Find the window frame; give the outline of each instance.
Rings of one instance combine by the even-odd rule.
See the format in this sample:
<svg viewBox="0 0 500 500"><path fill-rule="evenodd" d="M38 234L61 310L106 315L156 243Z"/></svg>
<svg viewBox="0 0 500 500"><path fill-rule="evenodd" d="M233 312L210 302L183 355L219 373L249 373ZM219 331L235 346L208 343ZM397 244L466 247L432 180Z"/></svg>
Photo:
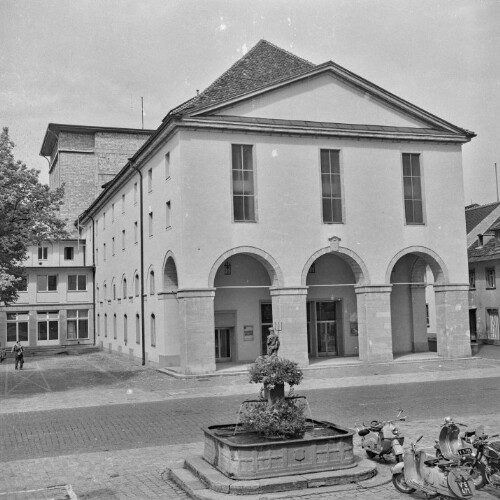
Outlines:
<svg viewBox="0 0 500 500"><path fill-rule="evenodd" d="M469 289L472 290L476 290L476 274L475 269L469 269Z"/></svg>
<svg viewBox="0 0 500 500"><path fill-rule="evenodd" d="M36 286L37 293L50 293L57 292L58 290L58 275L56 274L39 274L38 273L36 282L37 284L37 288ZM40 289L39 284L40 284L38 279L43 277L47 278L46 279L46 289ZM55 286L54 288L50 288L49 282L49 278L54 278L55 276Z"/></svg>
<svg viewBox="0 0 500 500"><path fill-rule="evenodd" d="M36 329L37 337L37 342L55 341L59 340L60 334L60 311L59 310L55 311L36 311L36 321L37 325ZM57 339L50 338L50 332L51 324L55 323L57 327ZM46 330L47 338L43 339L40 338L40 324L46 324ZM50 317L51 313L53 315L57 315L58 318ZM46 315L43 317L41 316Z"/></svg>
<svg viewBox="0 0 500 500"><path fill-rule="evenodd" d="M321 223L326 225L345 224L345 211L344 188L343 154L343 149L331 148L319 148L319 181L320 185L321 209ZM325 198L323 190L323 176L322 153L327 151L329 154L329 159L330 179L332 175L331 168L331 152L337 153L338 159L339 172L338 174L339 180L340 198L336 197L330 196L330 201L334 199L340 199L340 205L341 215L340 220L335 220L329 221L325 220L324 205L323 201ZM333 191L331 180L330 182L330 191Z"/></svg>
<svg viewBox="0 0 500 500"><path fill-rule="evenodd" d="M90 339L89 320L90 315L88 309L68 309L67 312L66 324L67 330L67 340L86 340ZM69 324L73 322L75 323L75 337L69 337L70 331ZM82 324L86 324L86 336L80 336L80 330ZM105 322L105 336L107 336L107 314L105 314L106 321ZM72 313L76 313L73 317Z"/></svg>
<svg viewBox="0 0 500 500"><path fill-rule="evenodd" d="M25 311L12 312L8 311L10 312L6 312L6 337L5 337L7 344L11 344L19 340L19 325L21 324L26 325L26 333L27 339L22 338L21 342L29 342L30 335L29 316L29 312ZM9 330L9 325L15 325L16 340L8 340ZM12 316L16 316L13 319Z"/></svg>
<svg viewBox="0 0 500 500"><path fill-rule="evenodd" d="M40 246L38 248L38 259L39 261L43 261L48 260L48 247Z"/></svg>
<svg viewBox="0 0 500 500"><path fill-rule="evenodd" d="M241 223L258 223L258 204L257 173L257 156L255 144L247 143L231 143L230 152L229 150L230 159L229 163L230 165L231 209L232 223L238 224ZM233 164L233 150L236 146L240 148L240 156L242 156L245 147L249 147L251 152L251 156L253 184L253 219L235 219L235 196L240 196L245 197L245 195L235 195L234 190L234 171L236 171ZM242 166L241 171L249 171L251 170L243 167L243 156L242 159Z"/></svg>
<svg viewBox="0 0 500 500"><path fill-rule="evenodd" d="M485 270L485 281L486 289L496 289L496 276L495 267L486 267ZM490 282L490 276L494 277L493 278Z"/></svg>
<svg viewBox="0 0 500 500"><path fill-rule="evenodd" d="M64 260L67 261L73 261L74 259L74 247L70 246L65 246L63 252ZM68 259L67 253L71 254L70 255L70 257Z"/></svg>
<svg viewBox="0 0 500 500"><path fill-rule="evenodd" d="M401 165L402 200L403 206L403 214L405 226L422 226L426 225L425 195L424 190L424 179L423 152L402 152L400 157ZM407 201L405 193L405 177L409 177L404 175L404 155L410 155L410 167L412 164L412 156L418 156L420 175L419 174L420 186L420 195L422 222L408 222L408 217L406 211L406 201ZM410 201L415 202L414 197ZM415 178L412 174L411 178Z"/></svg>
<svg viewBox="0 0 500 500"><path fill-rule="evenodd" d="M74 292L87 291L87 275L85 274L68 274L67 284L67 288L68 292ZM75 277L75 288L70 288L70 279L71 277ZM85 282L85 288L80 288L81 282L81 278L84 278Z"/></svg>

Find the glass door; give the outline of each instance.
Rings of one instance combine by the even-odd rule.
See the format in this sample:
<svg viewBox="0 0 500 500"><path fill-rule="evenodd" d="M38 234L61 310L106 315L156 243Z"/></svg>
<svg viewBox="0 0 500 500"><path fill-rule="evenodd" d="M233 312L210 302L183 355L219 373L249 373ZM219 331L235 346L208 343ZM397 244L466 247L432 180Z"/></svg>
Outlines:
<svg viewBox="0 0 500 500"><path fill-rule="evenodd" d="M336 303L332 300L327 302L316 302L316 326L317 338L318 356L338 356L337 332Z"/></svg>
<svg viewBox="0 0 500 500"><path fill-rule="evenodd" d="M231 357L230 344L230 328L215 328L215 356L216 362L225 362L230 361Z"/></svg>
<svg viewBox="0 0 500 500"><path fill-rule="evenodd" d="M18 341L22 342L25 347L28 342L28 331L29 313L7 313L7 339L6 346L11 347Z"/></svg>
<svg viewBox="0 0 500 500"><path fill-rule="evenodd" d="M38 311L37 314L37 345L55 345L59 344L59 311L43 312Z"/></svg>
<svg viewBox="0 0 500 500"><path fill-rule="evenodd" d="M267 338L269 334L269 328L272 328L273 323L272 310L272 303L261 303L261 355L267 355Z"/></svg>

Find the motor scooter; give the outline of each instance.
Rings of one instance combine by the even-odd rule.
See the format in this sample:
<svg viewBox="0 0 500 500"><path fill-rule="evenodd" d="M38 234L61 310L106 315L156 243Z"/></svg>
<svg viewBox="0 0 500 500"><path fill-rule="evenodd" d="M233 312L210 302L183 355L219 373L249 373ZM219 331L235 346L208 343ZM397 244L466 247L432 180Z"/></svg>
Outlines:
<svg viewBox="0 0 500 500"><path fill-rule="evenodd" d="M422 439L421 435L404 453L404 461L395 465L392 469L392 480L396 489L402 493L409 494L419 491L436 498L447 499L471 499L475 492L474 484L470 476L470 467L463 466L458 462L435 458L429 455L423 450L417 450L417 444Z"/></svg>
<svg viewBox="0 0 500 500"><path fill-rule="evenodd" d="M484 426L479 426L476 430L475 435L472 441L472 445L476 451L473 460L473 466L481 480L481 487L488 483L500 489L500 441L495 441L491 442L490 439L500 436L496 434L489 436L484 433Z"/></svg>
<svg viewBox="0 0 500 500"><path fill-rule="evenodd" d="M400 431L395 425L394 421L406 421L406 416L402 417L403 410L399 408L397 416L394 420L384 421L373 420L368 427L364 424L361 428L357 425L358 431L358 435L361 436L361 445L369 458L377 457L384 460L387 455L393 454L395 458L396 462L401 462L403 458L403 449L404 437L400 435Z"/></svg>
<svg viewBox="0 0 500 500"><path fill-rule="evenodd" d="M473 443L475 436L484 434L484 428L481 426L474 430L468 430L461 432L460 427L467 427L467 425L462 423L456 422L450 417L445 417L440 433L438 441L434 445L436 457L440 459L445 459L457 462L462 465L470 467L470 473L476 489L482 488L486 483L484 472L484 467L480 459L474 452Z"/></svg>

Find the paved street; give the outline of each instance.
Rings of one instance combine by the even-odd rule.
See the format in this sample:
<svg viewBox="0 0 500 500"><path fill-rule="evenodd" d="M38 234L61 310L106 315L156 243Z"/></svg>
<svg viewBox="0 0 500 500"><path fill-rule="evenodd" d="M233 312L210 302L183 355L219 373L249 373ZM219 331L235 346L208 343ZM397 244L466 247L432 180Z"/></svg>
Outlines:
<svg viewBox="0 0 500 500"><path fill-rule="evenodd" d="M202 453L200 426L235 421L241 400L255 395L259 387L247 383L245 375L175 379L155 370L141 367L109 354L96 353L83 356L28 359L23 371L14 372L12 364L0 364L0 443L2 471L0 478L0 499L57 498L186 498L185 494L164 477L166 469L180 463L185 456ZM429 448L437 436L440 421L447 413L471 425L483 423L489 432L500 431L500 363L497 351L489 348L484 359L449 362L434 360L358 367L349 365L308 371L299 392L307 396L314 418L331 420L352 427L357 422L391 417L399 406L405 408L410 418L400 426L409 440L424 434L423 445ZM308 494L299 498L405 498L389 484L365 490L361 484L319 495ZM500 498L500 492L487 487L477 498ZM388 465L380 464L379 468L389 481Z"/></svg>

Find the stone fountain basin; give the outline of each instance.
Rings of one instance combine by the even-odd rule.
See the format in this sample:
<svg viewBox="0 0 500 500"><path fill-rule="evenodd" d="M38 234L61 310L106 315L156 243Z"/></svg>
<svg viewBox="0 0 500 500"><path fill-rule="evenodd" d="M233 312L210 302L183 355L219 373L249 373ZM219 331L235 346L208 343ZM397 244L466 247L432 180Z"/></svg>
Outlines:
<svg viewBox="0 0 500 500"><path fill-rule="evenodd" d="M307 419L308 429L303 438L287 440L266 439L253 432L238 432L234 436L235 424L215 425L204 428L204 459L228 477L234 479L247 480L351 468L356 466L353 450L353 441L354 431L329 422Z"/></svg>

